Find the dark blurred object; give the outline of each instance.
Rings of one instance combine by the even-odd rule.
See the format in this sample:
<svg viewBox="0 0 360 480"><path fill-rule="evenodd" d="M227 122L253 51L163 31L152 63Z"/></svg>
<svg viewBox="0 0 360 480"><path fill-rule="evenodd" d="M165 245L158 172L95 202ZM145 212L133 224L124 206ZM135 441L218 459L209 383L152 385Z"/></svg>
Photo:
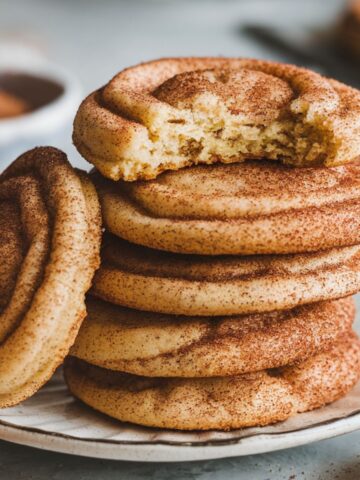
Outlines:
<svg viewBox="0 0 360 480"><path fill-rule="evenodd" d="M325 67L316 55L314 55L309 51L304 48L289 41L286 37L286 31L285 34L268 27L260 25L249 25L251 24L243 26L242 30L244 33L258 42L270 49L278 52L287 59L287 61L292 63L319 71L324 74L328 73L323 69Z"/></svg>
<svg viewBox="0 0 360 480"><path fill-rule="evenodd" d="M273 53L281 58L281 60L311 69L317 71L322 74L339 80L345 83L359 88L360 84L359 65L343 53L343 49L339 48L338 35L338 29L331 26L327 31L321 32L306 32L307 42L301 42L294 40L289 31L277 29L261 25L249 25L242 26L242 32Z"/></svg>
<svg viewBox="0 0 360 480"><path fill-rule="evenodd" d="M5 72L0 74L0 118L7 118L20 115L40 108L52 102L62 95L64 90L63 86L57 83L52 80L23 73Z"/></svg>
<svg viewBox="0 0 360 480"><path fill-rule="evenodd" d="M339 43L346 53L360 60L360 0L352 0L349 4L345 13L344 17L339 26L338 31L338 37Z"/></svg>

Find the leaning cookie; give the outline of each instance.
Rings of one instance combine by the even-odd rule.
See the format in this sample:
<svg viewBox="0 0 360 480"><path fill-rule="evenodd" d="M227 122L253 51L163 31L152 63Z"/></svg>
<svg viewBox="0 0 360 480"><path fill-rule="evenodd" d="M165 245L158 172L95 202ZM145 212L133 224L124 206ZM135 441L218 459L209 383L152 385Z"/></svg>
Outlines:
<svg viewBox="0 0 360 480"><path fill-rule="evenodd" d="M0 175L0 403L0 408L13 405L31 396L48 380L56 368L63 360L74 341L78 330L85 315L85 293L89 289L92 277L99 264L99 250L101 231L100 209L95 188L85 173L76 172L69 164L64 153L54 148L46 147L32 150L22 155Z"/></svg>

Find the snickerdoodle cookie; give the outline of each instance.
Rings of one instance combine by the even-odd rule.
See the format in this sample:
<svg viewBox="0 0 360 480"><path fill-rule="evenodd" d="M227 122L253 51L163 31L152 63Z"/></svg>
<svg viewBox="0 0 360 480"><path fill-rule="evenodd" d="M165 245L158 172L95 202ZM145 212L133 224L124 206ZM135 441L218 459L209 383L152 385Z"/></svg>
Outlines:
<svg viewBox="0 0 360 480"><path fill-rule="evenodd" d="M351 325L355 314L354 303L351 297L338 300L316 303L288 310L260 314L244 315L236 315L229 317L188 317L142 312L121 307L89 297L87 301L87 318L83 323L71 351L72 355L89 363L103 368L152 377L200 377L237 375L286 365L303 360L310 356L325 350L352 329Z"/></svg>
<svg viewBox="0 0 360 480"><path fill-rule="evenodd" d="M184 255L154 250L129 243L114 236L107 236L104 240L101 265L94 278L92 291L95 296L116 304L140 310L183 315L200 315L211 316L266 312L291 308L304 304L343 297L357 292L360 288L360 245L332 249L313 253L285 255L221 256L211 257L200 255Z"/></svg>
<svg viewBox="0 0 360 480"><path fill-rule="evenodd" d="M273 254L315 251L360 243L360 163L355 163L337 167L293 168L269 161L251 161L229 165L199 166L161 174L156 180L132 182L106 180L98 174L93 175L102 205L105 225L109 231L131 242L158 249L182 253L192 253L212 255L227 254Z"/></svg>
<svg viewBox="0 0 360 480"><path fill-rule="evenodd" d="M81 323L85 316L85 293L89 289L92 277L99 263L100 235L100 209L95 188L85 173L76 172L69 164L64 153L54 148L46 147L32 150L22 155L0 175L0 407L5 407L18 403L35 393L49 378L67 354L75 338Z"/></svg>
<svg viewBox="0 0 360 480"><path fill-rule="evenodd" d="M91 94L81 105L74 122L74 142L81 154L105 176L114 180L123 179L130 180L155 178L160 172L200 163L210 164L217 162L229 163L254 158L266 158L297 166L322 165L331 166L347 163L360 155L360 146L358 139L360 132L360 92L337 81L326 78L312 71L292 65L251 59L214 58L172 58L157 60L128 68L119 73L103 88Z"/></svg>
<svg viewBox="0 0 360 480"><path fill-rule="evenodd" d="M328 350L311 357L300 364L231 377L189 378L150 378L121 373L96 367L71 357L67 361L65 367L65 377L70 390L78 398L91 407L119 420L154 427L188 430L198 430L219 429L226 430L268 424L283 420L295 414L318 408L343 396L355 385L360 375L360 344L358 338L352 333L334 345Z"/></svg>

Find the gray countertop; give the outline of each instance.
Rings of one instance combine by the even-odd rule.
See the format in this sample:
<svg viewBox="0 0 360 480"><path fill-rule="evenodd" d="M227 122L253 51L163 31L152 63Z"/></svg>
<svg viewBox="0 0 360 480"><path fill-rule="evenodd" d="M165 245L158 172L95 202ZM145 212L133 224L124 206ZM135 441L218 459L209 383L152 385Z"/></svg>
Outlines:
<svg viewBox="0 0 360 480"><path fill-rule="evenodd" d="M356 480L360 478L360 431L344 436L300 447L267 454L228 459L185 463L135 463L92 459L41 451L31 448L0 442L0 478L5 480L93 480L97 479L106 480L120 479L133 480L148 479L165 480L169 479L180 480L307 480Z"/></svg>
<svg viewBox="0 0 360 480"><path fill-rule="evenodd" d="M58 2L54 0L0 0L0 40L17 38L43 51L53 61L63 65L75 73L82 83L84 94L106 82L115 72L128 65L159 56L200 55L253 56L291 61L280 53L256 44L242 32L242 26L248 23L263 23L290 32L291 40L295 42L307 33L325 29L332 24L342 4L341 0L309 0L300 2L289 0L234 0L158 1L152 0L114 1L78 0ZM343 480L360 478L360 431L345 436L275 453L214 461L170 464L127 463L84 458L47 452L0 441L0 478L8 480L35 479L73 480L122 478L127 479L217 479L221 480L240 479L264 480L269 479L338 479ZM72 146L69 127L56 137L44 139L44 143L52 143L65 150L74 164L84 165ZM0 151L2 158L7 158L8 152Z"/></svg>

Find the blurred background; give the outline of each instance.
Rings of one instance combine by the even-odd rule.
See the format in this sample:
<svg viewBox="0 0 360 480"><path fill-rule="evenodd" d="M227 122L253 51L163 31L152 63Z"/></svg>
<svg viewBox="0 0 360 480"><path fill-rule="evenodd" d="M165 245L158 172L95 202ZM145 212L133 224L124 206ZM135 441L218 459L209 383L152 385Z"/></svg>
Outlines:
<svg viewBox="0 0 360 480"><path fill-rule="evenodd" d="M284 61L308 67L356 86L360 85L360 62L356 58L356 49L360 49L360 19L357 25L354 5L350 13L349 2L341 0L74 0L0 0L0 168L4 167L17 155L26 149L39 144L52 144L65 150L75 165L87 167L71 144L71 122L80 100L88 93L104 84L118 71L127 66L158 57L191 55L196 56L216 55L253 57ZM50 80L39 84L38 79ZM34 107L34 94L37 102Z"/></svg>

